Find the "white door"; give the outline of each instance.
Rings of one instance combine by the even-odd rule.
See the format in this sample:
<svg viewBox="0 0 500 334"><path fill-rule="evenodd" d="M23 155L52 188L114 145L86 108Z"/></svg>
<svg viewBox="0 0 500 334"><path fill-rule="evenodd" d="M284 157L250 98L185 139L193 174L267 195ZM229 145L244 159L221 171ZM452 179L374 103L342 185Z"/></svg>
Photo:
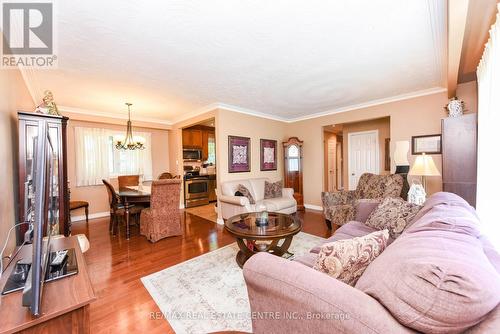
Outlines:
<svg viewBox="0 0 500 334"><path fill-rule="evenodd" d="M349 190L355 190L357 186L360 177L363 173L368 172L376 174L379 174L379 165L380 167L379 154L378 130L372 131L348 133L348 156Z"/></svg>

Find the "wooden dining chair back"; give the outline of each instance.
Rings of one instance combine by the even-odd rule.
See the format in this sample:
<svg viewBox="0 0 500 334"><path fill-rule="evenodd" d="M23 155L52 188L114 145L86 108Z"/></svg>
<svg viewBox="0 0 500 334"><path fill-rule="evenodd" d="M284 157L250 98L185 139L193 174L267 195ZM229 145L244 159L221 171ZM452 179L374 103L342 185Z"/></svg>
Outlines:
<svg viewBox="0 0 500 334"><path fill-rule="evenodd" d="M110 208L110 210L112 210L116 209L119 203L119 197L116 192L113 186L107 181L103 179L102 181L106 188L108 195L108 200Z"/></svg>
<svg viewBox="0 0 500 334"><path fill-rule="evenodd" d="M161 174L158 178L159 180L166 179L174 179L181 178L179 177L181 176L172 174L169 172L165 172Z"/></svg>
<svg viewBox="0 0 500 334"><path fill-rule="evenodd" d="M139 184L139 175L120 175L122 176L118 176L118 180L119 186L120 189L129 186L138 186Z"/></svg>
<svg viewBox="0 0 500 334"><path fill-rule="evenodd" d="M150 207L142 211L140 222L140 230L141 234L146 236L151 242L155 242L163 238L182 234L182 229L179 205L180 201L181 179L165 179L163 180L157 180L152 182Z"/></svg>
<svg viewBox="0 0 500 334"><path fill-rule="evenodd" d="M110 208L110 218L109 229L115 236L116 232L116 228L118 227L119 219L124 219L125 214L125 210L120 200L120 196L116 192L114 187L110 183L103 179L102 181L106 188L108 195L109 204ZM130 206L130 214L136 217L136 221L138 221L142 208L141 206Z"/></svg>

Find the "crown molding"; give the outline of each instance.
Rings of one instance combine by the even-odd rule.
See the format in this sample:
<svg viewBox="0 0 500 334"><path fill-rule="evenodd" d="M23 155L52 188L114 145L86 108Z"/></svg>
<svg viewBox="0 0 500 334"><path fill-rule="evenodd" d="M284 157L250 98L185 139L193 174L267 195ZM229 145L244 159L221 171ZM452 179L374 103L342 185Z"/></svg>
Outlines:
<svg viewBox="0 0 500 334"><path fill-rule="evenodd" d="M190 119L201 115L219 108L219 104L217 103L212 103L207 105L190 112L184 114L172 120L171 124L174 125L179 123Z"/></svg>
<svg viewBox="0 0 500 334"><path fill-rule="evenodd" d="M304 116L294 118L286 121L288 123L292 123L316 118L330 115L340 113L381 105L389 103L401 101L424 96L445 92L448 90L442 87L429 88L431 89L422 90L404 94L394 96L386 98L378 99L362 103L329 110Z"/></svg>
<svg viewBox="0 0 500 334"><path fill-rule="evenodd" d="M286 123L292 123L340 113L404 100L445 92L448 89L441 87L432 88L375 100L362 103L324 111L308 115L291 118L287 118L242 107L220 102L212 103L173 119L169 120L155 118L137 117L131 117L131 121L159 124L170 127L176 124L218 109L222 109L239 113ZM64 112L106 118L122 120L127 120L128 116L126 115L102 112L85 109L66 106L58 106L58 109ZM25 69L20 67L19 69L35 105L37 104L37 95L34 88L31 84Z"/></svg>
<svg viewBox="0 0 500 334"><path fill-rule="evenodd" d="M236 112L243 114L250 115L262 118L289 123L290 121L289 119L282 117L262 112L257 111L250 109L232 105L223 103L217 103L218 107L218 108Z"/></svg>
<svg viewBox="0 0 500 334"><path fill-rule="evenodd" d="M109 113L97 111L93 111L85 109L58 105L58 109L61 111L76 114L88 115L93 116L105 118L117 119L122 120L128 120L128 115ZM169 126L173 124L172 122L167 120L155 118L137 117L131 117L131 121L150 123L154 123Z"/></svg>

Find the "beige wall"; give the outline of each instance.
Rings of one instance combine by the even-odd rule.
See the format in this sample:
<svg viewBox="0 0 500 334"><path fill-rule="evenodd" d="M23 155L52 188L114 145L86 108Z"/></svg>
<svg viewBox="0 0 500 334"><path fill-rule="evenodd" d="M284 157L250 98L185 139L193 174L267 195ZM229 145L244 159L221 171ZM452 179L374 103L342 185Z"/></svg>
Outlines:
<svg viewBox="0 0 500 334"><path fill-rule="evenodd" d="M477 99L477 81L473 81L457 85L457 91L456 93L458 98L463 100L465 104L465 113L477 113L478 102Z"/></svg>
<svg viewBox="0 0 500 334"><path fill-rule="evenodd" d="M70 119L69 123L67 136L68 146L68 177L70 185L72 200L81 200L89 202L89 210L90 214L109 212L108 196L104 185L76 187L76 164L75 141L74 131L75 127L84 127L101 128L124 131L125 124L120 125L103 123L91 122L74 119ZM134 126L134 131L151 133L152 167L153 177L156 177L163 172L170 170L169 157L169 131L167 130L137 127ZM73 211L72 216L79 216L83 214L83 210L81 212ZM111 179L111 183L117 186L117 179ZM74 114L73 117L78 117Z"/></svg>
<svg viewBox="0 0 500 334"><path fill-rule="evenodd" d="M218 112L216 128L217 138L217 170L218 184L225 181L251 178L264 177L274 180L281 180L283 176L283 151L282 142L287 139L286 134L286 123L269 119L233 112L219 108ZM228 173L228 135L248 137L251 139L251 171L243 173ZM277 171L260 171L260 139L271 139L277 141Z"/></svg>
<svg viewBox="0 0 500 334"><path fill-rule="evenodd" d="M349 133L378 130L379 152L379 174L389 174L391 171L385 171L385 139L390 137L390 118L386 117L377 119L360 122L349 123L343 124L343 146L344 144L343 157L343 183L346 190L349 186L349 169L348 171L349 155L348 149L349 141Z"/></svg>
<svg viewBox="0 0 500 334"><path fill-rule="evenodd" d="M6 239L8 231L17 221L18 213L18 175L17 171L18 167L18 133L17 110L34 110L34 105L20 73L18 70L0 70L0 141L2 144L0 148L0 174L2 178L0 185L0 247L3 247L4 240ZM5 255L11 252L15 244L15 232L13 231L11 235Z"/></svg>
<svg viewBox="0 0 500 334"><path fill-rule="evenodd" d="M441 133L441 119L446 116L443 108L447 102L447 92L435 94L379 105L292 123L287 128L287 136L297 136L304 141L304 196L306 204L321 206L321 190L324 183L323 162L323 134L322 127L328 125L354 122L383 117L390 117L391 147L392 153L395 141L406 140L411 141L411 136ZM441 177L430 177L428 181L428 189L431 194L442 189ZM432 155L439 170L441 170L441 155ZM466 87L462 93L466 92L469 97L474 95L473 89ZM415 157L410 155L409 159L412 164ZM395 169L393 161L391 171Z"/></svg>
<svg viewBox="0 0 500 334"><path fill-rule="evenodd" d="M448 101L447 92L434 94L345 112L292 123L286 127L286 136L297 136L304 141L304 199L306 204L321 206L321 190L324 183L324 173L321 169L324 165L323 161L324 157L323 136L322 126L354 122L383 117L390 117L391 156L396 142L402 140L410 141L412 136L441 133L441 121L446 115L444 108ZM469 111L476 111L477 105L477 88L475 82L458 85L457 92L458 98L463 99ZM428 182L428 189L431 194L442 189L442 177L429 177ZM441 172L441 155L432 155L437 167ZM410 153L409 160L412 165L415 158ZM395 170L394 162L391 160L391 172Z"/></svg>

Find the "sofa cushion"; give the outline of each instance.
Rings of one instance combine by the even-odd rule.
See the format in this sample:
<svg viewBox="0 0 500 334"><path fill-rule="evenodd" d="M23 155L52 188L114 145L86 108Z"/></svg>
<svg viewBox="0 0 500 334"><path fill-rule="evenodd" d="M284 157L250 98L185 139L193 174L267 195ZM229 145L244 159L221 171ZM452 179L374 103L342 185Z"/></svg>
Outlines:
<svg viewBox="0 0 500 334"><path fill-rule="evenodd" d="M368 218L373 211L377 208L381 201L381 199L359 199L355 201L355 215L354 220L360 222L365 223Z"/></svg>
<svg viewBox="0 0 500 334"><path fill-rule="evenodd" d="M332 277L342 281L347 284L354 286L357 281L371 262L379 255L381 254L386 247L389 234L387 230L372 232L365 236L331 242L322 245L313 268L327 274Z"/></svg>
<svg viewBox="0 0 500 334"><path fill-rule="evenodd" d="M311 268L313 268L314 265L318 256L317 254L311 253L306 253L295 258L292 260L301 263Z"/></svg>
<svg viewBox="0 0 500 334"><path fill-rule="evenodd" d="M283 195L283 183L282 181L278 181L273 183L266 180L265 183L264 199L277 198L282 197Z"/></svg>
<svg viewBox="0 0 500 334"><path fill-rule="evenodd" d="M251 190L251 186L248 180L238 180L236 181L230 181L222 183L221 190L222 190L222 194L228 196L234 196L235 192L237 191L240 184L245 186L246 187L250 190Z"/></svg>
<svg viewBox="0 0 500 334"><path fill-rule="evenodd" d="M400 323L422 332L443 333L453 333L460 332L478 323L494 308L500 303L500 276L484 252L478 228L479 221L473 209L462 199L454 194L438 193L428 200L414 222L377 258L371 263L355 286L376 299L387 308Z"/></svg>
<svg viewBox="0 0 500 334"><path fill-rule="evenodd" d="M242 195L243 196L248 198L250 204L254 204L256 203L253 196L250 191L245 185L239 184L237 188L237 192L241 193Z"/></svg>
<svg viewBox="0 0 500 334"><path fill-rule="evenodd" d="M257 205L262 204L266 206L267 211L273 212L278 211L295 206L296 202L293 198L283 197L279 197L281 198L276 198L268 199L257 202Z"/></svg>
<svg viewBox="0 0 500 334"><path fill-rule="evenodd" d="M371 233L377 231L377 230L366 225L360 222L355 221L351 221L337 229L333 235L325 241L311 249L310 253L319 253L320 249L323 244L331 242L340 240L349 239L366 235ZM388 243L392 242L391 238Z"/></svg>
<svg viewBox="0 0 500 334"><path fill-rule="evenodd" d="M388 229L392 238L397 238L403 231L406 227L413 219L421 208L421 206L404 201L402 198L388 197L383 199L376 209L371 213L365 223L366 225L379 230Z"/></svg>
<svg viewBox="0 0 500 334"><path fill-rule="evenodd" d="M264 200L265 182L269 180L266 178L252 178L254 179L249 179L248 182L250 183L253 190L253 194L256 201Z"/></svg>

